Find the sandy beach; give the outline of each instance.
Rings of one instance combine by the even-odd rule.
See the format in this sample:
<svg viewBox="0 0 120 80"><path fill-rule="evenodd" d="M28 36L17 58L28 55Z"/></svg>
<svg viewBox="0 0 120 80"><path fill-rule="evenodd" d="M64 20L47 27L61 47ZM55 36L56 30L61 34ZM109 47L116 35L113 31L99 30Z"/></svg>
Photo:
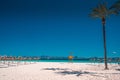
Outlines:
<svg viewBox="0 0 120 80"><path fill-rule="evenodd" d="M62 63L48 62L44 63L46 62L39 62L30 64L29 63L26 65L22 64L22 63L18 65L18 66L14 64L15 65L10 64L8 68L7 65L1 64L0 65L0 80L120 80L120 66L116 64L109 64L109 70L104 70L104 64L99 64L83 63Z"/></svg>

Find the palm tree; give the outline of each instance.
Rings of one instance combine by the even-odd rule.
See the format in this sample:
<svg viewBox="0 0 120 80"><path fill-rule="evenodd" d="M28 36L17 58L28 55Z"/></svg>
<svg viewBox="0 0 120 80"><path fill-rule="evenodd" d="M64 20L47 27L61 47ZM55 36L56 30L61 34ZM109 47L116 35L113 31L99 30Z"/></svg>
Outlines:
<svg viewBox="0 0 120 80"><path fill-rule="evenodd" d="M92 11L89 15L94 18L100 18L102 22L102 29L103 35L104 49L104 57L105 69L108 69L107 62L107 56L106 43L106 32L105 28L106 18L110 16L111 14L115 14L119 13L115 10L112 10L107 7L105 3L101 3L99 4L98 5L98 6L92 9Z"/></svg>
<svg viewBox="0 0 120 80"><path fill-rule="evenodd" d="M110 9L115 9L119 11L120 11L120 0L117 1L117 2L110 7Z"/></svg>

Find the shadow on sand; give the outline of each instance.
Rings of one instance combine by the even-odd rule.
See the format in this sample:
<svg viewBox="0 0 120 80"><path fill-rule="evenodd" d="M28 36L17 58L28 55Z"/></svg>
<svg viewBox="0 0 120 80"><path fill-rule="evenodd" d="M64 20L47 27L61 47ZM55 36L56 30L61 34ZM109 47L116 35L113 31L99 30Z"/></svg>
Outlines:
<svg viewBox="0 0 120 80"><path fill-rule="evenodd" d="M74 71L70 69L66 68L43 68L43 70L49 70L58 71L54 73L56 73L62 75L70 75L75 74L73 75L80 76L82 74L96 74L92 72L82 71Z"/></svg>
<svg viewBox="0 0 120 80"><path fill-rule="evenodd" d="M8 66L0 66L0 68L8 68Z"/></svg>
<svg viewBox="0 0 120 80"><path fill-rule="evenodd" d="M96 74L92 72L82 71L62 71L60 72L55 72L58 74L65 75L69 75L74 74L72 75L76 74L74 75L79 76L82 74Z"/></svg>
<svg viewBox="0 0 120 80"><path fill-rule="evenodd" d="M118 71L120 71L120 69L115 69Z"/></svg>
<svg viewBox="0 0 120 80"><path fill-rule="evenodd" d="M82 71L77 71L66 68L45 68L42 70L51 70L55 71L56 74L65 75L69 75L82 76L80 75L84 74L92 76L101 77L107 78L108 77L104 75L107 74L120 74L120 73L101 73L103 72L99 73L95 72L84 71L80 70ZM119 68L119 70L120 70L120 69ZM100 74L101 74L101 75L100 76Z"/></svg>
<svg viewBox="0 0 120 80"><path fill-rule="evenodd" d="M43 68L43 70L54 70L52 71L59 70L70 70L67 68Z"/></svg>
<svg viewBox="0 0 120 80"><path fill-rule="evenodd" d="M7 65L9 64L2 64L4 65L0 65L0 68L5 68L14 67L18 65L11 64Z"/></svg>

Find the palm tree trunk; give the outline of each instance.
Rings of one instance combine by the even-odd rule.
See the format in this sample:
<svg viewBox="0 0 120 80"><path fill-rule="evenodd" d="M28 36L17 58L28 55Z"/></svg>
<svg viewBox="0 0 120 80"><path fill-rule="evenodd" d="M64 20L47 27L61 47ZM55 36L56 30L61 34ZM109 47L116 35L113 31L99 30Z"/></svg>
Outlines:
<svg viewBox="0 0 120 80"><path fill-rule="evenodd" d="M105 24L105 18L102 18L103 31L103 36L104 48L104 58L105 70L109 69L108 68L107 61L107 56L106 43L106 37Z"/></svg>

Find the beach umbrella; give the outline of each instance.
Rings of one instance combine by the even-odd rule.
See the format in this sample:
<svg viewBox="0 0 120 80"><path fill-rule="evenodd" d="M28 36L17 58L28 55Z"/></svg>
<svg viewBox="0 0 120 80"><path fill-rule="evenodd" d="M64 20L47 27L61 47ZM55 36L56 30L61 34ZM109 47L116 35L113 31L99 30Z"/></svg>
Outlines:
<svg viewBox="0 0 120 80"><path fill-rule="evenodd" d="M73 55L72 51L68 57L68 59L71 63L73 59L72 53Z"/></svg>
<svg viewBox="0 0 120 80"><path fill-rule="evenodd" d="M7 57L8 56L3 56L4 64L6 63Z"/></svg>
<svg viewBox="0 0 120 80"><path fill-rule="evenodd" d="M120 57L118 60L118 65L120 65Z"/></svg>
<svg viewBox="0 0 120 80"><path fill-rule="evenodd" d="M31 57L29 55L28 60L30 64L31 62Z"/></svg>
<svg viewBox="0 0 120 80"><path fill-rule="evenodd" d="M21 60L22 60L22 56L18 56L17 58L18 62L17 60L17 65L20 64Z"/></svg>
<svg viewBox="0 0 120 80"><path fill-rule="evenodd" d="M2 57L0 55L0 62L1 64Z"/></svg>
<svg viewBox="0 0 120 80"><path fill-rule="evenodd" d="M109 58L108 61L110 63L112 63L112 58Z"/></svg>
<svg viewBox="0 0 120 80"><path fill-rule="evenodd" d="M24 63L25 65L26 63L27 57L23 57Z"/></svg>
<svg viewBox="0 0 120 80"><path fill-rule="evenodd" d="M73 56L69 55L71 56L68 56L69 61L70 60L73 60Z"/></svg>

